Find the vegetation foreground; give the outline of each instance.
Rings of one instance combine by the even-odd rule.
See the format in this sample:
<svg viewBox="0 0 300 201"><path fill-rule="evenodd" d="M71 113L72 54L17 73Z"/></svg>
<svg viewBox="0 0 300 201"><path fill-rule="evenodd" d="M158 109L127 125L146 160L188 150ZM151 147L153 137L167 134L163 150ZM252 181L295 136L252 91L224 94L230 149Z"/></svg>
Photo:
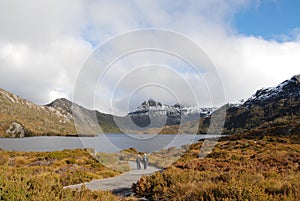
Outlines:
<svg viewBox="0 0 300 201"><path fill-rule="evenodd" d="M213 150L207 157L202 159L198 157L200 148L203 142L192 145L185 155L172 165L153 175L143 177L132 186L137 197L145 197L150 200L297 200L300 196L300 141L298 135L288 136L252 136L245 136L227 137L221 139ZM132 200L136 198L121 198L105 191L91 191L85 188L76 191L68 189L63 189L63 186L85 182L94 179L116 176L121 173L107 168L102 165L89 154L87 150L68 150L52 152L21 152L0 150L0 200Z"/></svg>
<svg viewBox="0 0 300 201"><path fill-rule="evenodd" d="M115 176L120 173L107 168L102 165L92 157L90 155L87 151L78 149L79 150L68 150L52 152L30 152L0 151L0 200L5 200L9 201L20 200L64 200L68 201L79 200L118 200L120 199L109 192L99 191L92 191L85 189L81 189L81 191L76 191L68 189L63 189L63 186L85 182L93 179L97 179Z"/></svg>
<svg viewBox="0 0 300 201"><path fill-rule="evenodd" d="M300 151L299 136L293 137L267 136L262 136L249 139L243 139L232 137L222 139L208 156L204 159L198 158L199 152L202 142L193 145L184 157L171 166L167 168L162 172L158 172L153 175L141 178L133 187L137 195L148 198L150 200L253 200L299 200L300 196Z"/></svg>

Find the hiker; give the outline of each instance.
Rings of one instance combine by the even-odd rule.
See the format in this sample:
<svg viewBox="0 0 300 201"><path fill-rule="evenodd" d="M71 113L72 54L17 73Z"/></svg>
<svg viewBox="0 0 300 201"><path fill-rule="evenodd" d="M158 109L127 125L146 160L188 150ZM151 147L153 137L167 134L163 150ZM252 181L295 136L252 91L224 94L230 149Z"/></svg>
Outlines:
<svg viewBox="0 0 300 201"><path fill-rule="evenodd" d="M136 157L137 169L140 170L141 168L141 157L139 154L137 158Z"/></svg>
<svg viewBox="0 0 300 201"><path fill-rule="evenodd" d="M145 171L146 170L148 165L148 160L147 155L148 154L144 153L143 159L144 167Z"/></svg>

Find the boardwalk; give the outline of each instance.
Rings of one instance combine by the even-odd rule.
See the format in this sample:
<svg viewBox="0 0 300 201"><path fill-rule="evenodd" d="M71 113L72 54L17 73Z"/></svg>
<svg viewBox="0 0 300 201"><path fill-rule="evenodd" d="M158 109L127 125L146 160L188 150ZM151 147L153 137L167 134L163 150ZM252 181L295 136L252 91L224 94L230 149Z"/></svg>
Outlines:
<svg viewBox="0 0 300 201"><path fill-rule="evenodd" d="M111 191L116 194L126 196L126 195L132 193L131 188L132 184L136 182L142 175L149 175L155 172L160 170L160 169L150 166L149 166L147 170L137 170L136 168L136 164L133 162L129 162L131 169L131 171L115 177L97 180L89 181L91 182L86 182L82 184L78 184L64 187L65 188L80 189L83 184L89 189L92 190L107 190Z"/></svg>

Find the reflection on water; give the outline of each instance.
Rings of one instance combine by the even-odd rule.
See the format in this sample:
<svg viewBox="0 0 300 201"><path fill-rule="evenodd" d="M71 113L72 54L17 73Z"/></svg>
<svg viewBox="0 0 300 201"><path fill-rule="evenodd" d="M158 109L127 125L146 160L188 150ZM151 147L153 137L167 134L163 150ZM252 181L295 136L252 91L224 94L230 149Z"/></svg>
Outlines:
<svg viewBox="0 0 300 201"><path fill-rule="evenodd" d="M151 153L159 150L174 147L178 148L183 145L194 143L200 139L215 137L219 137L221 135L192 135L184 134L176 135L172 134L156 135L140 135L112 134L105 134L94 137L53 137L45 136L41 137L19 138L0 138L0 148L7 150L30 151L51 151L67 149L84 148L92 148L100 152L106 152L110 153L115 152L128 148L135 148L139 151Z"/></svg>

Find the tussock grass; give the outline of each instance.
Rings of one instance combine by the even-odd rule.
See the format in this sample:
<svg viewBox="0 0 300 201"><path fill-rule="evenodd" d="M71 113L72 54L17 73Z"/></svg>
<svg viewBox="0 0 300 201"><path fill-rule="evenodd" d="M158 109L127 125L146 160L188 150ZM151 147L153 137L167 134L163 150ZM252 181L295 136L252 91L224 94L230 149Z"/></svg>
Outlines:
<svg viewBox="0 0 300 201"><path fill-rule="evenodd" d="M78 191L67 189L63 189L63 186L85 182L95 179L110 177L118 175L119 173L102 165L97 161L85 150L78 149L76 150L68 150L52 152L17 152L0 150L0 200L73 200L111 200L113 201L121 199L108 192L98 191L91 191L85 188Z"/></svg>
<svg viewBox="0 0 300 201"><path fill-rule="evenodd" d="M290 137L265 136L260 139L228 139L219 142L212 152L206 158L202 159L198 158L199 151L202 144L201 142L191 146L190 150L178 161L173 165L167 168L162 172L158 172L151 176L143 177L133 186L135 191L138 195L146 197L153 200L298 200L300 196L300 145L297 143L292 143Z"/></svg>
<svg viewBox="0 0 300 201"><path fill-rule="evenodd" d="M73 135L77 134L73 121L68 118L66 112L62 111L58 112L58 111L48 107L35 105L31 102L21 98L4 90L0 89L0 137L8 137L6 131L13 122L17 122L23 126L25 130L25 136L48 135Z"/></svg>

